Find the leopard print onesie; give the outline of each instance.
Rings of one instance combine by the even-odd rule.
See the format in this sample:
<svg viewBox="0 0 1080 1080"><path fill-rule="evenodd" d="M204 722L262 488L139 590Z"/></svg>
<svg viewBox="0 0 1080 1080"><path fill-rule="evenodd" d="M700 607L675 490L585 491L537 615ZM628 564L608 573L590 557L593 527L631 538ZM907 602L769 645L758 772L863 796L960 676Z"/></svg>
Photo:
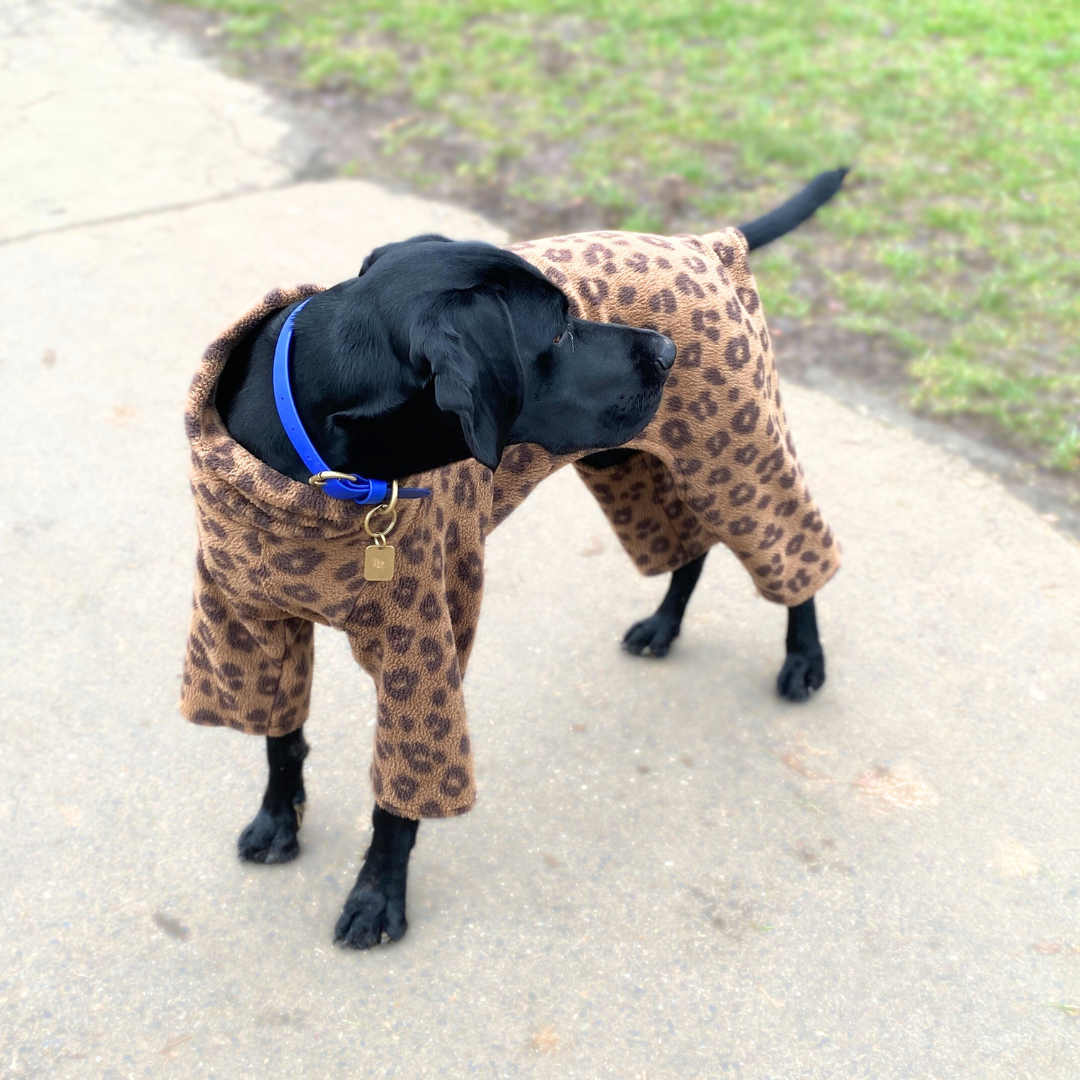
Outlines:
<svg viewBox="0 0 1080 1080"><path fill-rule="evenodd" d="M396 573L390 582L368 582L362 577L367 507L336 500L261 463L230 438L214 406L214 389L232 349L267 315L320 291L313 285L269 294L209 346L191 387L186 415L198 530L197 578L181 696L181 712L194 723L227 726L252 734L280 736L301 727L308 715L313 665L313 623L318 622L346 631L354 656L375 681L378 701L372 781L378 805L405 818L442 817L465 813L476 799L462 682L476 632L483 583L485 538L541 480L572 460L527 444L508 448L495 474L472 458L400 481L433 490L431 498L399 503ZM628 446L640 452L622 466L600 471L577 461L575 465L642 574L675 570L721 541L743 562L763 597L793 607L816 593L839 568L839 549L806 487L784 415L770 341L741 233L731 229L710 235L672 237L606 232L549 238L513 247L567 293L576 316L656 329L674 339L679 351L656 417Z"/></svg>

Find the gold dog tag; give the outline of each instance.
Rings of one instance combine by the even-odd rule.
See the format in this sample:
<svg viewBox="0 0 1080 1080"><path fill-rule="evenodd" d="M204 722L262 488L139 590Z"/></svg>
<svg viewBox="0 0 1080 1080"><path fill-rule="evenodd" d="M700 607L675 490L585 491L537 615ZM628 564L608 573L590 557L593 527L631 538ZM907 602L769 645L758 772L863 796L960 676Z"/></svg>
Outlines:
<svg viewBox="0 0 1080 1080"><path fill-rule="evenodd" d="M372 545L365 550L364 573L365 579L369 581L390 581L394 576L395 550L393 546L384 543L380 545Z"/></svg>
<svg viewBox="0 0 1080 1080"><path fill-rule="evenodd" d="M391 489L391 497L388 503L375 506L368 512L364 519L364 529L374 542L365 552L364 576L367 581L390 581L394 576L395 548L386 542L386 535L395 527L397 520L396 506L398 495L398 484L394 479ZM371 522L376 515L387 515L389 520L381 530L375 528Z"/></svg>

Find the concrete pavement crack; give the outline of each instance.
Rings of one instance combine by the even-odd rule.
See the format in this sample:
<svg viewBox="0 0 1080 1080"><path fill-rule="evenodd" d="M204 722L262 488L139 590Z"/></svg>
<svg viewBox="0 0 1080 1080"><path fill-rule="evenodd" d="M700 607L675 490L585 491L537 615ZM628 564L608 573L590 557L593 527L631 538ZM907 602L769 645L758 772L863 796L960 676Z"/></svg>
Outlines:
<svg viewBox="0 0 1080 1080"><path fill-rule="evenodd" d="M33 230L6 237L0 237L0 248L54 234L68 232L131 220L136 220L176 211L184 210L297 186L305 181L291 178L280 182L257 186L247 185L234 190L202 198L172 203L67 223L61 225Z"/></svg>
<svg viewBox="0 0 1080 1080"><path fill-rule="evenodd" d="M230 133L232 139L237 148L246 154L276 166L287 167L282 155L269 151L264 151L248 145L243 138L237 125L227 111L216 113L216 117Z"/></svg>

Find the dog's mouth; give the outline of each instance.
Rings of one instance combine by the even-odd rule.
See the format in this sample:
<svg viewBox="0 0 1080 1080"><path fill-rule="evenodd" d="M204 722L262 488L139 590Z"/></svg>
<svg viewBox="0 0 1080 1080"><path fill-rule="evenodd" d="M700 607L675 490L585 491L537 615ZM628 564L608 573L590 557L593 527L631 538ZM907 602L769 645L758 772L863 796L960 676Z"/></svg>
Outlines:
<svg viewBox="0 0 1080 1080"><path fill-rule="evenodd" d="M610 445L620 445L640 434L654 418L659 408L668 378L674 367L677 351L674 341L654 331L638 331L631 353L635 361L638 386L636 392L622 394L600 419L604 425L621 441Z"/></svg>
<svg viewBox="0 0 1080 1080"><path fill-rule="evenodd" d="M644 430L656 415L660 405L668 373L664 372L652 386L646 387L627 399L618 401L602 417L603 426L611 431L614 439L609 445L618 446L634 438Z"/></svg>

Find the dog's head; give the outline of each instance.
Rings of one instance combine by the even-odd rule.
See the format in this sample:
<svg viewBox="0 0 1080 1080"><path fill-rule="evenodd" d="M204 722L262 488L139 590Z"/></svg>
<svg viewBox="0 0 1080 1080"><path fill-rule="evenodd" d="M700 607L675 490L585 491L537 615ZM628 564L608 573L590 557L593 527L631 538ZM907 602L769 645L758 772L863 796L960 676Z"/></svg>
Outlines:
<svg viewBox="0 0 1080 1080"><path fill-rule="evenodd" d="M385 390L392 399L418 379L432 385L438 408L457 417L472 456L494 470L506 445L525 442L536 443L557 455L619 446L638 435L655 413L677 349L672 341L657 332L573 318L565 294L518 255L480 242L454 242L432 234L375 249L361 267L366 301L389 329L393 353L406 360ZM378 408L378 402L368 396L364 409Z"/></svg>

